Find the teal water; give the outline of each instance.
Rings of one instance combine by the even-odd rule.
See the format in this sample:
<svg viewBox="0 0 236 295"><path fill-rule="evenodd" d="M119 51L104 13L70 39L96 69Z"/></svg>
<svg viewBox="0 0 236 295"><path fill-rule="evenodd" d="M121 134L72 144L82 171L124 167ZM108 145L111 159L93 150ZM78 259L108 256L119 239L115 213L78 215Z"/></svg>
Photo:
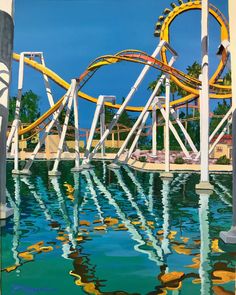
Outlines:
<svg viewBox="0 0 236 295"><path fill-rule="evenodd" d="M75 174L71 174L72 162L61 162L60 169L62 173L60 178L48 178L49 163L45 162L37 162L33 165L31 177L12 177L11 172L13 166L10 161L8 165L7 201L14 209L14 216L8 219L5 227L2 227L2 294L33 294L58 295L81 294L192 294L235 294L235 250L225 248L218 239L220 231L230 229L232 212L231 202L232 175L211 175L211 180L215 185L215 191L210 197L203 195L199 196L195 192L195 184L199 182L199 174L175 174L172 181L162 180L158 173L147 173L135 171L127 167L123 167L118 171L110 171L105 162L95 162L93 170Z"/></svg>

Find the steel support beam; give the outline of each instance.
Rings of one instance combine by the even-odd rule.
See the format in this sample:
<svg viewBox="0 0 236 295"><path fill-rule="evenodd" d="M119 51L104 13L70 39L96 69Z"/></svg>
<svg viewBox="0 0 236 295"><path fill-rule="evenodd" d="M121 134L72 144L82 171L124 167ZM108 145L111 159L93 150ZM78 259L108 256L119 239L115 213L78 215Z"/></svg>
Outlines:
<svg viewBox="0 0 236 295"><path fill-rule="evenodd" d="M208 35L209 15L209 0L202 0L201 27L201 37L202 59L202 76L201 74L202 87L200 93L200 139L201 167L201 172L200 183L196 185L196 189L203 189L203 190L207 189L212 190L213 186L209 182L209 51L208 47L209 39Z"/></svg>
<svg viewBox="0 0 236 295"><path fill-rule="evenodd" d="M6 142L6 138L8 122L8 108L9 92L11 76L12 53L13 47L13 37L14 31L13 14L13 10L14 4L13 0L8 0L6 1L1 1L0 4L0 63L0 124L0 191L0 219L5 219L9 216L13 214L13 209L7 207L6 204Z"/></svg>
<svg viewBox="0 0 236 295"><path fill-rule="evenodd" d="M228 0L229 6L229 15L230 37L230 44L231 62L232 84L232 97L233 117L232 121L233 129L232 127L233 145L232 149L233 157L233 199L233 212L232 225L231 229L227 232L221 232L220 235L221 239L226 243L232 244L236 244L236 20L235 16L236 4L235 0Z"/></svg>
<svg viewBox="0 0 236 295"><path fill-rule="evenodd" d="M108 127L105 131L103 135L103 136L99 142L95 147L92 152L88 155L84 161L84 163L89 163L93 157L95 155L102 144L106 139L112 130L113 128L117 123L121 115L125 109L131 99L137 90L150 68L151 62L148 62L148 64L144 66L144 67L139 76L134 84L131 88L130 92L129 92L121 106L117 112L114 116ZM164 46L168 47L168 49L172 51L175 56L176 57L177 57L177 53L176 53L171 49L169 47L165 40L164 42L163 39L158 45L154 52L153 51L152 57L156 57Z"/></svg>

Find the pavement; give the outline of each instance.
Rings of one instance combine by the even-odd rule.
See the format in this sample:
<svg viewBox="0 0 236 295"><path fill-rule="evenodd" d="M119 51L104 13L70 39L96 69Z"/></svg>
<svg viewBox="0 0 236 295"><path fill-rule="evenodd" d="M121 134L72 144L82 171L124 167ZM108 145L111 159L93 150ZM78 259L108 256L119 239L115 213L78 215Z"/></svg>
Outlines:
<svg viewBox="0 0 236 295"><path fill-rule="evenodd" d="M143 171L160 171L160 172L165 170L165 164L154 161L153 163L147 162L141 162L136 159L131 159L126 163L132 168ZM170 171L175 172L175 171L182 172L200 172L200 163L190 163L178 164L170 163ZM210 161L209 170L211 172L228 173L232 173L232 165L219 165L215 164ZM113 160L117 154L111 153L106 153L105 158L99 153L93 158L96 160L108 160L106 161ZM39 152L37 155L36 160L52 160L56 158L56 153L51 154L49 159L44 152ZM67 152L63 152L61 158L63 160L75 160L75 153ZM31 156L31 152L20 152L20 158L23 160L27 159ZM8 153L8 159L13 161L13 157ZM123 162L125 158L125 155L122 155L120 159ZM80 153L80 157L83 158L83 153Z"/></svg>

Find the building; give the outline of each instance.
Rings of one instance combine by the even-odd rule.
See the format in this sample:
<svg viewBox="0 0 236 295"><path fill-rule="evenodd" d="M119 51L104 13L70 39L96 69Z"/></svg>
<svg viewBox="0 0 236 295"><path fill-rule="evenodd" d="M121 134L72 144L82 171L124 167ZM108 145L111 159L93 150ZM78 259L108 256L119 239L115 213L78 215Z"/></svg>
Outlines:
<svg viewBox="0 0 236 295"><path fill-rule="evenodd" d="M232 135L228 134L225 134L218 143L209 157L217 159L225 155L227 158L232 159ZM218 136L215 136L211 141L211 147L213 143L214 143Z"/></svg>

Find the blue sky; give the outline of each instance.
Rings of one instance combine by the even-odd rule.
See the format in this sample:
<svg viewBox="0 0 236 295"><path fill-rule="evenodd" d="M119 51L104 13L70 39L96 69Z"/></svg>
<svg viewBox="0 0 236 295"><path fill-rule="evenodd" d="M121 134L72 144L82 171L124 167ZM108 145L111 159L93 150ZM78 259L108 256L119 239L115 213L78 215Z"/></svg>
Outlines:
<svg viewBox="0 0 236 295"><path fill-rule="evenodd" d="M68 81L73 78L79 76L86 68L89 63L98 56L106 54L112 54L124 49L138 49L152 54L159 40L153 36L155 24L165 8L170 7L170 0L61 0L15 0L15 26L14 51L18 53L22 51L43 51L47 66ZM193 11L179 16L173 23L171 29L171 44L179 54L179 58L175 64L178 69L184 70L195 61L200 62L201 55L200 50L200 11ZM98 71L83 90L91 95L108 94L116 95L119 101L126 95L143 66L125 63L105 67ZM46 110L48 106L42 76L31 69L26 69L24 91L31 89L40 96L40 106L42 111ZM217 67L218 59L215 54L220 41L220 30L216 21L210 18L210 72L212 73ZM131 105L139 105L144 103L150 94L147 90L147 86L159 73L152 69L132 101ZM94 111L94 104L80 100L80 118L82 127L89 127ZM16 95L17 87L17 74L18 64L14 62L13 71L12 95ZM210 2L216 6L227 16L227 1L216 0ZM56 101L60 98L64 91L52 83L53 93Z"/></svg>

